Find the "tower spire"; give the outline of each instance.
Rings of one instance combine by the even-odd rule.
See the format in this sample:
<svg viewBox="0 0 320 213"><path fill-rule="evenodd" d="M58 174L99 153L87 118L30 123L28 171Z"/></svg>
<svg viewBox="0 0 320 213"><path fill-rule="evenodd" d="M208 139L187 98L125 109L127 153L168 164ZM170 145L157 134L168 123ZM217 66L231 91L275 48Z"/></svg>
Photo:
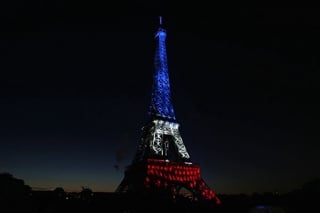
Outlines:
<svg viewBox="0 0 320 213"><path fill-rule="evenodd" d="M154 72L153 79L152 92L151 103L149 109L149 115L153 118L159 118L164 120L175 121L175 115L172 103L171 102L171 97L170 84L168 72L166 45L165 43L167 34L165 29L162 26L162 18L160 15L159 20L160 26L158 30L155 35L156 45L156 49L154 61Z"/></svg>

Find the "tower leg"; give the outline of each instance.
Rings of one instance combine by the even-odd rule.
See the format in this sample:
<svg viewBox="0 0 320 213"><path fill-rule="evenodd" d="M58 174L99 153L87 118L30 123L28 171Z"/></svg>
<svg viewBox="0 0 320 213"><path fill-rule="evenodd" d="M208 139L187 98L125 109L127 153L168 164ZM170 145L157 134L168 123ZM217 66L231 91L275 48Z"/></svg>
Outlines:
<svg viewBox="0 0 320 213"><path fill-rule="evenodd" d="M179 133L175 133L174 136L175 140L174 140L176 148L177 146L178 153L182 159L187 160L191 159L190 158L190 157L183 142L181 137Z"/></svg>

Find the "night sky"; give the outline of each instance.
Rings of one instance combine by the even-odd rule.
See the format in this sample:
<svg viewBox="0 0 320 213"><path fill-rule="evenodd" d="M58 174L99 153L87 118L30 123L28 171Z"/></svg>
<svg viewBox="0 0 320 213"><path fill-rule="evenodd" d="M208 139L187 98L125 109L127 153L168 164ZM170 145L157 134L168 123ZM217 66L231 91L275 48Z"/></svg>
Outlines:
<svg viewBox="0 0 320 213"><path fill-rule="evenodd" d="M61 1L53 1L49 4L33 1L11 1L1 8L0 65L0 172L9 172L35 189L50 189L60 186L69 191L80 191L82 185L96 191L114 191L124 176L124 168L131 163L140 139L141 129L148 119L147 112L150 101L155 47L154 34L158 27L158 16L162 15L167 34L167 52L172 98L177 120L180 124L180 132L193 162L200 164L202 177L216 193L247 193L271 191L287 192L299 187L304 183L320 176L319 133L319 105L320 15L317 9L230 9L187 6L177 12L172 8L157 8L143 3L113 6L94 3L87 4L83 3L66 4Z"/></svg>

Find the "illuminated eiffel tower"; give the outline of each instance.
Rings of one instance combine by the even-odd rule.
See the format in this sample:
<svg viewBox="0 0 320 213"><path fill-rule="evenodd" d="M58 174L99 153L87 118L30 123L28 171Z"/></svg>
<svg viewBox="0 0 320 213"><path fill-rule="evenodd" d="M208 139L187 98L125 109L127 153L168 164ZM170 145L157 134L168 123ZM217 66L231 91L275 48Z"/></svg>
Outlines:
<svg viewBox="0 0 320 213"><path fill-rule="evenodd" d="M124 178L116 190L119 193L131 194L135 196L140 195L159 195L171 198L177 197L182 189L190 193L191 200L212 200L216 204L220 204L220 200L200 176L200 166L191 162L189 154L184 144L179 132L179 125L176 121L174 110L171 102L170 87L167 62L166 47L165 41L167 33L162 25L162 19L160 16L160 26L155 35L156 45L155 59L154 61L155 71L153 77L152 97L149 112L149 121L142 129L142 137L135 156L131 164L127 167Z"/></svg>

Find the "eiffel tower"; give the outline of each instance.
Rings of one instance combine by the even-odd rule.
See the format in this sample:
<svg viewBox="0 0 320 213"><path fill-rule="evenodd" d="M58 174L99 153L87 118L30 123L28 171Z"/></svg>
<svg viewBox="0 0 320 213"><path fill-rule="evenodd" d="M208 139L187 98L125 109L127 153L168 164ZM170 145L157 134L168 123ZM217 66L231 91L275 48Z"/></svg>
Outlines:
<svg viewBox="0 0 320 213"><path fill-rule="evenodd" d="M200 166L191 162L190 157L179 132L179 125L176 120L174 111L171 99L166 50L166 45L165 43L167 34L162 24L162 19L160 16L160 25L155 35L156 45L154 64L154 70L151 102L148 113L150 119L142 129L142 137L135 156L131 164L126 169L124 178L116 190L117 193L131 194L135 196L140 195L159 195L168 197L173 199L178 196L182 188L191 194L190 198L194 201L208 200L212 201L216 204L220 204L220 200L200 176Z"/></svg>

